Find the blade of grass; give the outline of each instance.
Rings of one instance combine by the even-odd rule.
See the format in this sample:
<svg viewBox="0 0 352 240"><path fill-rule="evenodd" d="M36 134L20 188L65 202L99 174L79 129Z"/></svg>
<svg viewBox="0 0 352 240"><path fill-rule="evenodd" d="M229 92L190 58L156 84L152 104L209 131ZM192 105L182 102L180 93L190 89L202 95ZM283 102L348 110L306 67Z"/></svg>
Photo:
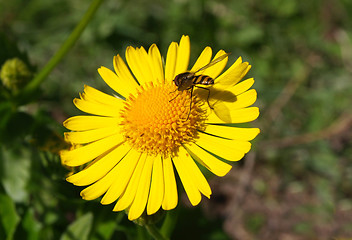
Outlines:
<svg viewBox="0 0 352 240"><path fill-rule="evenodd" d="M93 0L91 4L85 14L66 40L61 46L59 50L55 54L43 68L26 86L18 95L19 100L19 104L23 104L26 103L33 93L38 89L40 85L46 78L55 67L59 63L72 47L78 39L85 28L91 20L99 7L104 0Z"/></svg>

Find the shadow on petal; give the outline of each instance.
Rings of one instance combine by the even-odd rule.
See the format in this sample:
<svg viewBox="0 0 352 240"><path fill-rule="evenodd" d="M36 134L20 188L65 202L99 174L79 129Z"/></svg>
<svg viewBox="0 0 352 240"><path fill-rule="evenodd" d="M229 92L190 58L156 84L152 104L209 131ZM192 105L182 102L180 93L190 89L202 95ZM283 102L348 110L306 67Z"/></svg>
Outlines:
<svg viewBox="0 0 352 240"><path fill-rule="evenodd" d="M230 110L226 105L225 102L233 102L237 101L237 96L233 93L229 91L212 87L210 87L208 91L204 89L200 88L195 88L194 91L194 95L196 95L202 100L206 102L208 99L210 106L216 115L218 117L223 121L227 123L231 123L232 122ZM210 91L210 95L207 94L209 94Z"/></svg>
<svg viewBox="0 0 352 240"><path fill-rule="evenodd" d="M219 89L212 87L208 87L209 91L201 88L195 88L194 91L194 95L196 95L201 99L206 101L208 97L209 92L210 92L209 98L209 102L212 103L211 105L221 101L224 102L232 102L230 103L237 101L237 96L233 93L230 91Z"/></svg>
<svg viewBox="0 0 352 240"><path fill-rule="evenodd" d="M230 111L228 107L222 102L216 102L213 106L214 113L223 121L227 123L231 123L232 121Z"/></svg>

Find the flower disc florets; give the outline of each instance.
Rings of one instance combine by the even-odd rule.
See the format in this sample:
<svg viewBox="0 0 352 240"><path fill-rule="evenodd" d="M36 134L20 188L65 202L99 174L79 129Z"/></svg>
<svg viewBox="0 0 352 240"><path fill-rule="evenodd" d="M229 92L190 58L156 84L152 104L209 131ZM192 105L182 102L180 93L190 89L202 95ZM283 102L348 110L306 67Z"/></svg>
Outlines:
<svg viewBox="0 0 352 240"><path fill-rule="evenodd" d="M133 147L141 151L154 155L160 154L164 156L175 153L181 144L196 138L198 130L203 128L206 111L202 107L203 103L194 96L192 98L192 105L190 102L191 95L189 91L177 91L174 85L161 83L157 85L150 83L139 89L136 96L131 95L126 101L126 105L121 114L123 119L122 124L123 133L127 141L129 141Z"/></svg>

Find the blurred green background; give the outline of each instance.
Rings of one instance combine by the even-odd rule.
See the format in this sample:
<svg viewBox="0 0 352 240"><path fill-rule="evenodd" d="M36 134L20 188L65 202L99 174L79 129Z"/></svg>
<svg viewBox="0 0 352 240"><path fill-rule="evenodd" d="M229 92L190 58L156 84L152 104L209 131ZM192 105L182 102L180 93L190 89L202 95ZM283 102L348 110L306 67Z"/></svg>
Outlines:
<svg viewBox="0 0 352 240"><path fill-rule="evenodd" d="M253 143L253 148L246 158L234 164L230 173L224 178L208 176L214 192L210 200L203 199L199 206L190 209L187 198L182 195L178 210L171 212L178 218L171 239L352 239L352 112L351 108L352 78L352 0L315 0L305 1L283 0L252 0L244 1L224 0L119 1L105 0L76 44L45 80L30 104L18 106L12 103L5 87L1 85L0 108L0 223L0 239L142 239L145 233L141 228L128 221L124 213L112 213L112 206L103 206L97 201L86 202L80 199L79 188L63 181L69 170L62 167L57 152L64 145L61 138L64 131L61 121L80 112L71 104L85 84L112 93L95 71L101 66L112 68L112 57L118 53L124 56L125 48L130 45L147 47L156 42L164 56L171 41L178 41L184 33L191 38L191 64L205 47L210 45L215 51L222 49L231 53L232 62L240 55L253 66L247 77L254 77L256 81L254 87L258 92L258 99L255 105L260 107L261 115L251 126L261 127L261 134ZM0 0L0 66L8 59L16 57L23 60L34 74L41 70L65 40L84 14L89 5L88 1L51 0L11 1Z"/></svg>

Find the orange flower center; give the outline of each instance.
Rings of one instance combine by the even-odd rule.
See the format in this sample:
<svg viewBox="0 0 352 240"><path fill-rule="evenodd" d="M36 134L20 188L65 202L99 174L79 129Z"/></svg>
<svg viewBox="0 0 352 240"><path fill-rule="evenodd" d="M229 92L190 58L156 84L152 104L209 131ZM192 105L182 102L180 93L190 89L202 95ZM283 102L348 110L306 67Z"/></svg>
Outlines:
<svg viewBox="0 0 352 240"><path fill-rule="evenodd" d="M194 96L192 98L192 104L190 99L191 95L189 91L177 91L175 85L171 83L161 83L156 85L152 83L148 83L143 87L142 85L135 96L131 95L125 102L125 107L121 113L123 129L123 133L127 141L135 148L141 151L154 155L160 154L165 155L174 154L181 144L191 141L197 136L197 129L204 130L204 121L206 114L206 110L202 109L203 103Z"/></svg>

